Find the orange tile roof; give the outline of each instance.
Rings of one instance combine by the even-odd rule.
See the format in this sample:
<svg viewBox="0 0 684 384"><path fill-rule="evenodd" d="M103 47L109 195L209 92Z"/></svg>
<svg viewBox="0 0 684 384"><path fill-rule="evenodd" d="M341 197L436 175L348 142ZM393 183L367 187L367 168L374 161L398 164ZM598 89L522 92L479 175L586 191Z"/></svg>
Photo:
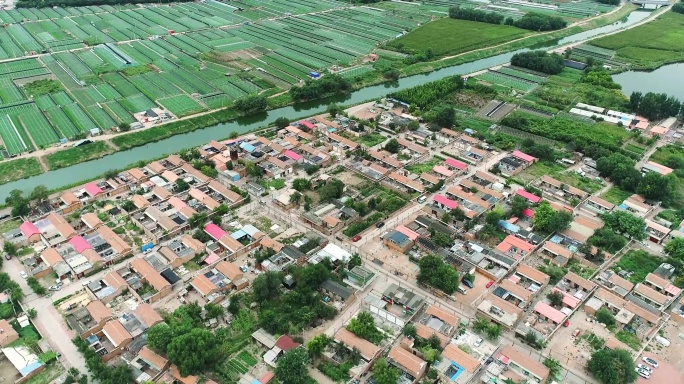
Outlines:
<svg viewBox="0 0 684 384"><path fill-rule="evenodd" d="M514 362L522 368L530 372L539 378L543 381L547 378L550 372L548 368L542 364L528 357L526 353L521 352L513 346L507 345L501 350L501 354L509 358L509 360Z"/></svg>
<svg viewBox="0 0 684 384"><path fill-rule="evenodd" d="M112 311L108 308L99 300L95 300L90 302L86 307L90 315L94 321L98 323L102 320L113 317Z"/></svg>
<svg viewBox="0 0 684 384"><path fill-rule="evenodd" d="M467 353L463 351L455 344L451 343L443 350L442 355L446 358L462 367L469 373L474 373L480 366L479 360Z"/></svg>
<svg viewBox="0 0 684 384"><path fill-rule="evenodd" d="M516 269L516 273L520 274L528 278L541 283L546 284L549 280L549 276L544 273L525 264L519 264Z"/></svg>
<svg viewBox="0 0 684 384"><path fill-rule="evenodd" d="M149 364L155 367L159 370L164 370L167 364L168 364L168 360L154 352L146 346L145 346L139 351L138 356L142 359Z"/></svg>
<svg viewBox="0 0 684 384"><path fill-rule="evenodd" d="M344 328L340 328L340 330L336 333L334 338L336 341L344 343L350 349L354 348L358 349L362 356L365 360L370 360L374 358L380 350L380 348L366 340L361 338Z"/></svg>
<svg viewBox="0 0 684 384"><path fill-rule="evenodd" d="M158 314L150 304L146 303L142 303L137 306L134 312L147 327L151 327L159 323L163 322L163 318Z"/></svg>
<svg viewBox="0 0 684 384"><path fill-rule="evenodd" d="M417 378L422 374L427 364L425 361L409 352L399 346L396 346L389 351L388 357L391 359L397 364L403 368L406 372Z"/></svg>
<svg viewBox="0 0 684 384"><path fill-rule="evenodd" d="M108 336L114 346L117 347L123 343L126 339L133 339L129 332L123 327L122 323L115 319L107 322L103 328L104 333Z"/></svg>
<svg viewBox="0 0 684 384"><path fill-rule="evenodd" d="M240 271L239 267L233 263L228 261L221 261L214 267L225 276L232 281L237 279L244 274Z"/></svg>
<svg viewBox="0 0 684 384"><path fill-rule="evenodd" d="M427 308L426 313L434 317L438 318L444 322L452 326L458 326L460 323L459 317L451 311L442 308L435 305L431 305Z"/></svg>
<svg viewBox="0 0 684 384"><path fill-rule="evenodd" d="M141 258L136 258L131 262L131 266L140 274L142 280L147 280L148 283L158 291L160 291L170 286L169 282L160 275L148 262Z"/></svg>

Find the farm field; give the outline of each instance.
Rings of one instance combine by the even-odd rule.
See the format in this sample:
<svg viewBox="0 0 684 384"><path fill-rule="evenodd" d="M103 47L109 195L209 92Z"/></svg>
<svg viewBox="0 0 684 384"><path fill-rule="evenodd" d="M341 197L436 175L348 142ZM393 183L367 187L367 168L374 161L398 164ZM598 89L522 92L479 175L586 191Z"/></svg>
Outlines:
<svg viewBox="0 0 684 384"><path fill-rule="evenodd" d="M623 32L597 39L592 41L592 45L602 48L616 51L618 59L622 59L640 67L656 67L664 63L681 60L684 49L684 15L672 12L666 12L653 21Z"/></svg>
<svg viewBox="0 0 684 384"><path fill-rule="evenodd" d="M472 21L444 18L429 23L418 28L404 36L388 44L388 49L396 49L400 47L418 52L422 52L430 48L436 56L452 55L507 42L527 35L529 31L510 26L490 24Z"/></svg>

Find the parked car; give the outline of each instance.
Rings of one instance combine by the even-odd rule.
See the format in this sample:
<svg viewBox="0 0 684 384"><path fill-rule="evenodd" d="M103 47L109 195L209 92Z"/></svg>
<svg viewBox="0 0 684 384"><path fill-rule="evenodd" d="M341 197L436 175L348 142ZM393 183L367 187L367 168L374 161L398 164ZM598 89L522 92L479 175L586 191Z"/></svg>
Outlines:
<svg viewBox="0 0 684 384"><path fill-rule="evenodd" d="M10 260L12 256L8 254L5 254L5 258L6 260Z"/></svg>
<svg viewBox="0 0 684 384"><path fill-rule="evenodd" d="M474 288L474 287L473 283L470 280L464 279L462 281L464 285L468 287L469 288Z"/></svg>
<svg viewBox="0 0 684 384"><path fill-rule="evenodd" d="M570 321L568 320L562 325L565 327L569 327L570 325Z"/></svg>
<svg viewBox="0 0 684 384"><path fill-rule="evenodd" d="M1 215L0 216L0 220L3 220L8 218L11 216L8 214L3 214Z"/></svg>
<svg viewBox="0 0 684 384"><path fill-rule="evenodd" d="M61 288L61 286L55 285L48 287L48 290L53 291L59 291Z"/></svg>
<svg viewBox="0 0 684 384"><path fill-rule="evenodd" d="M486 288L490 288L494 283L494 281L490 281L486 284Z"/></svg>
<svg viewBox="0 0 684 384"><path fill-rule="evenodd" d="M646 371L650 374L652 374L652 368L644 364L637 364L637 368L638 368L642 370Z"/></svg>
<svg viewBox="0 0 684 384"><path fill-rule="evenodd" d="M82 282L82 286L85 286L83 287L87 286L91 284L91 281L90 280L86 280Z"/></svg>
<svg viewBox="0 0 684 384"><path fill-rule="evenodd" d="M351 238L352 242L356 242L360 240L362 237L361 235L357 235Z"/></svg>
<svg viewBox="0 0 684 384"><path fill-rule="evenodd" d="M376 228L382 228L385 224L385 222L381 221L382 222L378 222L376 225Z"/></svg>
<svg viewBox="0 0 684 384"><path fill-rule="evenodd" d="M658 368L658 362L652 358L648 357L644 357L641 359L649 365L655 368Z"/></svg>
<svg viewBox="0 0 684 384"><path fill-rule="evenodd" d="M646 379L649 379L650 377L650 373L647 373L649 372L638 368L635 368L635 370L638 374L640 376Z"/></svg>
<svg viewBox="0 0 684 384"><path fill-rule="evenodd" d="M478 338L475 342L474 345L475 347L479 347L483 342L483 339L482 338Z"/></svg>
<svg viewBox="0 0 684 384"><path fill-rule="evenodd" d="M27 279L28 277L27 273L24 271L20 271L20 275L23 279Z"/></svg>

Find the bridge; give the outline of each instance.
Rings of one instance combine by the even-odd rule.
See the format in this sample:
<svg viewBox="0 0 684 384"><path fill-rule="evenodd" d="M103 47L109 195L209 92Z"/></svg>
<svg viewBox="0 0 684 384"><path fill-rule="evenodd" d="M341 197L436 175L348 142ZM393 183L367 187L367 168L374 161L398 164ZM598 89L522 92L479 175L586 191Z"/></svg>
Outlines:
<svg viewBox="0 0 684 384"><path fill-rule="evenodd" d="M633 4L644 6L649 5L655 5L656 7L657 8L662 6L666 6L670 4L669 0L630 0L629 2Z"/></svg>

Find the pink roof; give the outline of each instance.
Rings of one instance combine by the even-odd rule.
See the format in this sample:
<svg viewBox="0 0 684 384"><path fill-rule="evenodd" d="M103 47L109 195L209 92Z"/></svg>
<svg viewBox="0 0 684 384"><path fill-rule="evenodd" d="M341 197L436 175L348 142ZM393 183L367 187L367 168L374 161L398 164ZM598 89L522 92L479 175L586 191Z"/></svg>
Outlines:
<svg viewBox="0 0 684 384"><path fill-rule="evenodd" d="M82 237L80 236L75 236L69 240L69 242L74 248L78 253L83 253L84 250L88 249L92 249L91 245Z"/></svg>
<svg viewBox="0 0 684 384"><path fill-rule="evenodd" d="M462 170L467 168L467 164L464 163L451 158L447 158L446 160L446 164L452 167Z"/></svg>
<svg viewBox="0 0 684 384"><path fill-rule="evenodd" d="M530 155L524 153L518 150L516 150L511 153L512 156L520 159L527 162L532 162L536 160L537 160L537 158Z"/></svg>
<svg viewBox="0 0 684 384"><path fill-rule="evenodd" d="M665 292L669 293L674 296L678 296L681 291L681 289L671 284L665 288Z"/></svg>
<svg viewBox="0 0 684 384"><path fill-rule="evenodd" d="M442 195L438 194L437 193L434 197L434 201L445 206L450 209L454 209L459 205L456 201L448 199L448 198Z"/></svg>
<svg viewBox="0 0 684 384"><path fill-rule="evenodd" d="M259 382L262 384L266 384L271 380L273 379L274 375L274 373L270 371L267 371L259 380Z"/></svg>
<svg viewBox="0 0 684 384"><path fill-rule="evenodd" d="M452 171L445 167L441 166L438 165L433 168L433 171L442 175L446 177L450 177L453 175L453 171Z"/></svg>
<svg viewBox="0 0 684 384"><path fill-rule="evenodd" d="M300 155L299 155L291 150L288 150L283 153L283 154L287 157L295 161L296 161L300 160L302 156Z"/></svg>
<svg viewBox="0 0 684 384"><path fill-rule="evenodd" d="M217 240L221 239L224 236L228 234L227 232L222 229L217 225L212 223L208 223L210 224L205 225L204 229L206 233L208 233L213 239Z"/></svg>
<svg viewBox="0 0 684 384"><path fill-rule="evenodd" d="M653 127L650 132L652 134L664 134L668 132L669 130L668 128L660 126L655 126L657 127Z"/></svg>
<svg viewBox="0 0 684 384"><path fill-rule="evenodd" d="M396 231L397 231L407 236L411 241L416 241L419 236L419 234L408 228L402 225L400 225L396 227Z"/></svg>
<svg viewBox="0 0 684 384"><path fill-rule="evenodd" d="M639 121L635 126L635 128L644 130L648 128L649 124L649 122L647 121Z"/></svg>
<svg viewBox="0 0 684 384"><path fill-rule="evenodd" d="M36 234L40 234L41 233L39 229L31 222L25 222L20 225L20 230L24 236L29 237Z"/></svg>
<svg viewBox="0 0 684 384"><path fill-rule="evenodd" d="M541 201L541 197L535 195L522 189L520 189L516 191L516 195L520 196L528 200L533 203L538 203Z"/></svg>
<svg viewBox="0 0 684 384"><path fill-rule="evenodd" d="M534 211L531 209L527 208L522 211L523 216L530 217L530 218L534 216Z"/></svg>
<svg viewBox="0 0 684 384"><path fill-rule="evenodd" d="M557 310L549 305L545 303L540 301L534 306L534 311L546 317L555 323L560 324L565 318L565 314Z"/></svg>
<svg viewBox="0 0 684 384"><path fill-rule="evenodd" d="M205 257L204 263L209 265L214 263L220 260L220 256L215 253L213 253L206 258Z"/></svg>
<svg viewBox="0 0 684 384"><path fill-rule="evenodd" d="M572 309L576 308L579 304L581 301L580 299L560 290L556 288L555 287L552 291L562 293L563 297L562 303L566 306Z"/></svg>
<svg viewBox="0 0 684 384"><path fill-rule="evenodd" d="M309 129L313 129L315 128L314 124L306 120L300 120L298 123L298 125L303 126Z"/></svg>
<svg viewBox="0 0 684 384"><path fill-rule="evenodd" d="M84 187L86 191L89 195L94 197L103 192L96 184L91 182L92 183L87 183Z"/></svg>

